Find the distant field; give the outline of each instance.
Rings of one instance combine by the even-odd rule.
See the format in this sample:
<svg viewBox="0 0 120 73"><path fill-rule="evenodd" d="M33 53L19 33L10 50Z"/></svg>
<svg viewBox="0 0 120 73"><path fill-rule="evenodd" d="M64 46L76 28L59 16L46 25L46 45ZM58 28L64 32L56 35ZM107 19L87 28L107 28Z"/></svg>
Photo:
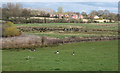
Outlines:
<svg viewBox="0 0 120 73"><path fill-rule="evenodd" d="M106 31L102 31L96 32L98 31L82 32L83 31L75 32L69 31L61 33L58 32L60 31L52 31L38 32L37 31L33 32L29 31L30 32L23 32L23 34L36 35L43 36L43 35L52 37L63 38L73 36L83 37L96 36L118 36L118 32L114 32L110 30L114 30L117 31L118 29L118 23L86 23L88 24L82 23L41 23L39 24L14 24L17 26L23 26L21 27L30 26L44 27L49 28L78 28L84 30L91 30L95 29L100 30L98 29L103 30L108 30Z"/></svg>
<svg viewBox="0 0 120 73"><path fill-rule="evenodd" d="M17 26L33 26L46 27L68 27L68 28L73 27L77 27L80 28L78 27L82 28L80 27L87 29L97 29L110 30L118 30L118 23L38 23L40 24L36 23L38 24L14 24ZM100 25L103 24L105 25Z"/></svg>
<svg viewBox="0 0 120 73"><path fill-rule="evenodd" d="M116 36L117 34L118 33L113 33L107 32L109 33L104 32L98 33L88 33L74 32L67 32L61 33L53 31L49 32L25 32L22 34L34 35L43 36L47 36L59 38L63 38L62 39L66 37L70 37L74 36L79 37L91 37L94 36L92 37L97 36Z"/></svg>
<svg viewBox="0 0 120 73"><path fill-rule="evenodd" d="M3 50L2 61L3 66L3 71L117 71L118 69L118 41L99 41L95 42L85 42L77 43L65 44L57 46L47 47L39 48L35 48L38 49L34 52L29 52L26 48L26 50L13 51L7 50ZM53 53L56 51L59 50L60 52L61 53L57 55ZM31 59L27 60L26 61L25 57L30 56ZM73 57L72 52L75 52L75 54Z"/></svg>
<svg viewBox="0 0 120 73"><path fill-rule="evenodd" d="M87 25L92 24L92 25L101 24L105 24L114 25L118 25L118 23L35 23L33 24L14 24L18 26L21 25L28 25L32 26L36 25L37 26L42 26L38 24L44 24L42 25L46 24L51 25L52 24L53 26L56 25L83 25L83 24Z"/></svg>

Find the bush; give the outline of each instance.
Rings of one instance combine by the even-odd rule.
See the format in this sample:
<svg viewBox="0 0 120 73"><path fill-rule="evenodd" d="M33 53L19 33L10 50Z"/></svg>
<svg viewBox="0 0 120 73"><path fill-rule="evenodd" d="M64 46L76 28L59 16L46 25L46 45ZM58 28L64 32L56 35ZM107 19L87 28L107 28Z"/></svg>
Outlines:
<svg viewBox="0 0 120 73"><path fill-rule="evenodd" d="M67 20L63 19L57 19L56 18L55 23L67 23Z"/></svg>
<svg viewBox="0 0 120 73"><path fill-rule="evenodd" d="M2 29L2 37L11 37L20 35L20 33L17 29L12 22L7 22L3 24Z"/></svg>
<svg viewBox="0 0 120 73"><path fill-rule="evenodd" d="M93 23L94 22L91 18L90 20L89 18L88 23Z"/></svg>

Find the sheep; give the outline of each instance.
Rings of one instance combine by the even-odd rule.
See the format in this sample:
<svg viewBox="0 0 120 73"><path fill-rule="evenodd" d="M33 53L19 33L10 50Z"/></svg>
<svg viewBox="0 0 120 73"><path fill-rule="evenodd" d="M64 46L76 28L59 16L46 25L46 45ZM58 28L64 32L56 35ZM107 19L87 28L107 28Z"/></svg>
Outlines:
<svg viewBox="0 0 120 73"><path fill-rule="evenodd" d="M32 51L30 52L35 51L36 51L36 50L32 48L28 51Z"/></svg>
<svg viewBox="0 0 120 73"><path fill-rule="evenodd" d="M72 51L72 55L75 55L74 51L73 53Z"/></svg>
<svg viewBox="0 0 120 73"><path fill-rule="evenodd" d="M31 51L36 51L36 50L32 48Z"/></svg>
<svg viewBox="0 0 120 73"><path fill-rule="evenodd" d="M59 51L56 51L55 54L59 54Z"/></svg>
<svg viewBox="0 0 120 73"><path fill-rule="evenodd" d="M24 59L29 60L30 58L30 56L28 56Z"/></svg>

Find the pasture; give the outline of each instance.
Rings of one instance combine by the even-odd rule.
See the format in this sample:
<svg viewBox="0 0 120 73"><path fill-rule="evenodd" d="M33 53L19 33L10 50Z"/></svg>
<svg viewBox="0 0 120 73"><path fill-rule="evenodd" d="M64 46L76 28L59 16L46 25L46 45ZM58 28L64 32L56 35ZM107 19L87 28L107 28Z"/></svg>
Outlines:
<svg viewBox="0 0 120 73"><path fill-rule="evenodd" d="M55 45L46 47L35 47L36 51L32 52L29 51L29 49L21 50L23 49L18 49L2 50L2 66L3 71L117 71L118 69L118 41L116 40L112 41L103 41L85 42L73 43L58 45L59 46ZM62 31L63 32L59 31L55 30L56 31L22 31L21 30L22 34L32 35L36 35L43 36L43 35L53 37L64 39L64 38L73 36L82 37L89 37L100 36L98 37L105 36L118 36L118 24L116 23L86 23L88 24L82 23L41 23L39 24L14 24L18 27L33 27L48 28L59 29L63 28L67 29L76 28L86 31ZM57 51L61 52L59 54L55 54L56 50ZM28 60L26 59L29 55L30 58ZM72 55L72 52L75 52L75 55Z"/></svg>
<svg viewBox="0 0 120 73"><path fill-rule="evenodd" d="M3 64L2 62L3 71L117 71L118 69L118 41L99 41L95 42L83 42L77 43L65 44L57 46L42 47L36 48L36 50L35 52L31 52L27 50L29 49L23 50L14 50L16 49L10 50L3 50L2 55L3 59L2 60ZM56 52L57 50L61 53L57 54L55 54L55 50ZM29 55L30 59L28 60L26 60L26 56L27 58ZM75 54L73 57L72 52L75 52Z"/></svg>
<svg viewBox="0 0 120 73"><path fill-rule="evenodd" d="M47 30L40 32L42 31L33 31L23 32L23 34L28 34L43 36L43 35L52 37L63 38L72 36L83 37L87 37L91 36L89 37L96 36L118 36L118 31L117 33L118 29L118 23L43 23L39 24L14 24L18 27L30 27L30 28L34 27L37 28L35 27L44 28L56 29L52 31L45 31ZM70 28L79 29L79 31L70 31L72 30L64 31L62 30L62 32L58 29L72 29ZM57 29L59 30L56 30Z"/></svg>
<svg viewBox="0 0 120 73"><path fill-rule="evenodd" d="M32 24L14 24L17 26L31 26L44 27L56 27L54 28L61 27L65 27L69 28L74 27L88 29L99 29L112 30L118 30L118 23L36 23Z"/></svg>

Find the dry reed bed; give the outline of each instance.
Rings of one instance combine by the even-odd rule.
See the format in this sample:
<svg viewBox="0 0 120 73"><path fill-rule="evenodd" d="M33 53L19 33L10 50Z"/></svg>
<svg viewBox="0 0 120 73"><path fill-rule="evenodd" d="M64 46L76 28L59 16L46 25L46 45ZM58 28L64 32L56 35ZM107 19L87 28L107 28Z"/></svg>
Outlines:
<svg viewBox="0 0 120 73"><path fill-rule="evenodd" d="M118 40L119 38L115 36L109 37L70 37L62 39L49 37L43 36L42 37L34 35L24 35L22 36L11 37L5 38L0 38L0 42L2 39L2 43L1 41L0 44L2 44L2 48L4 49L15 48L31 48L45 46L49 46L55 44L72 43L75 42L80 42L87 41L85 42L90 41L95 41L110 40Z"/></svg>

